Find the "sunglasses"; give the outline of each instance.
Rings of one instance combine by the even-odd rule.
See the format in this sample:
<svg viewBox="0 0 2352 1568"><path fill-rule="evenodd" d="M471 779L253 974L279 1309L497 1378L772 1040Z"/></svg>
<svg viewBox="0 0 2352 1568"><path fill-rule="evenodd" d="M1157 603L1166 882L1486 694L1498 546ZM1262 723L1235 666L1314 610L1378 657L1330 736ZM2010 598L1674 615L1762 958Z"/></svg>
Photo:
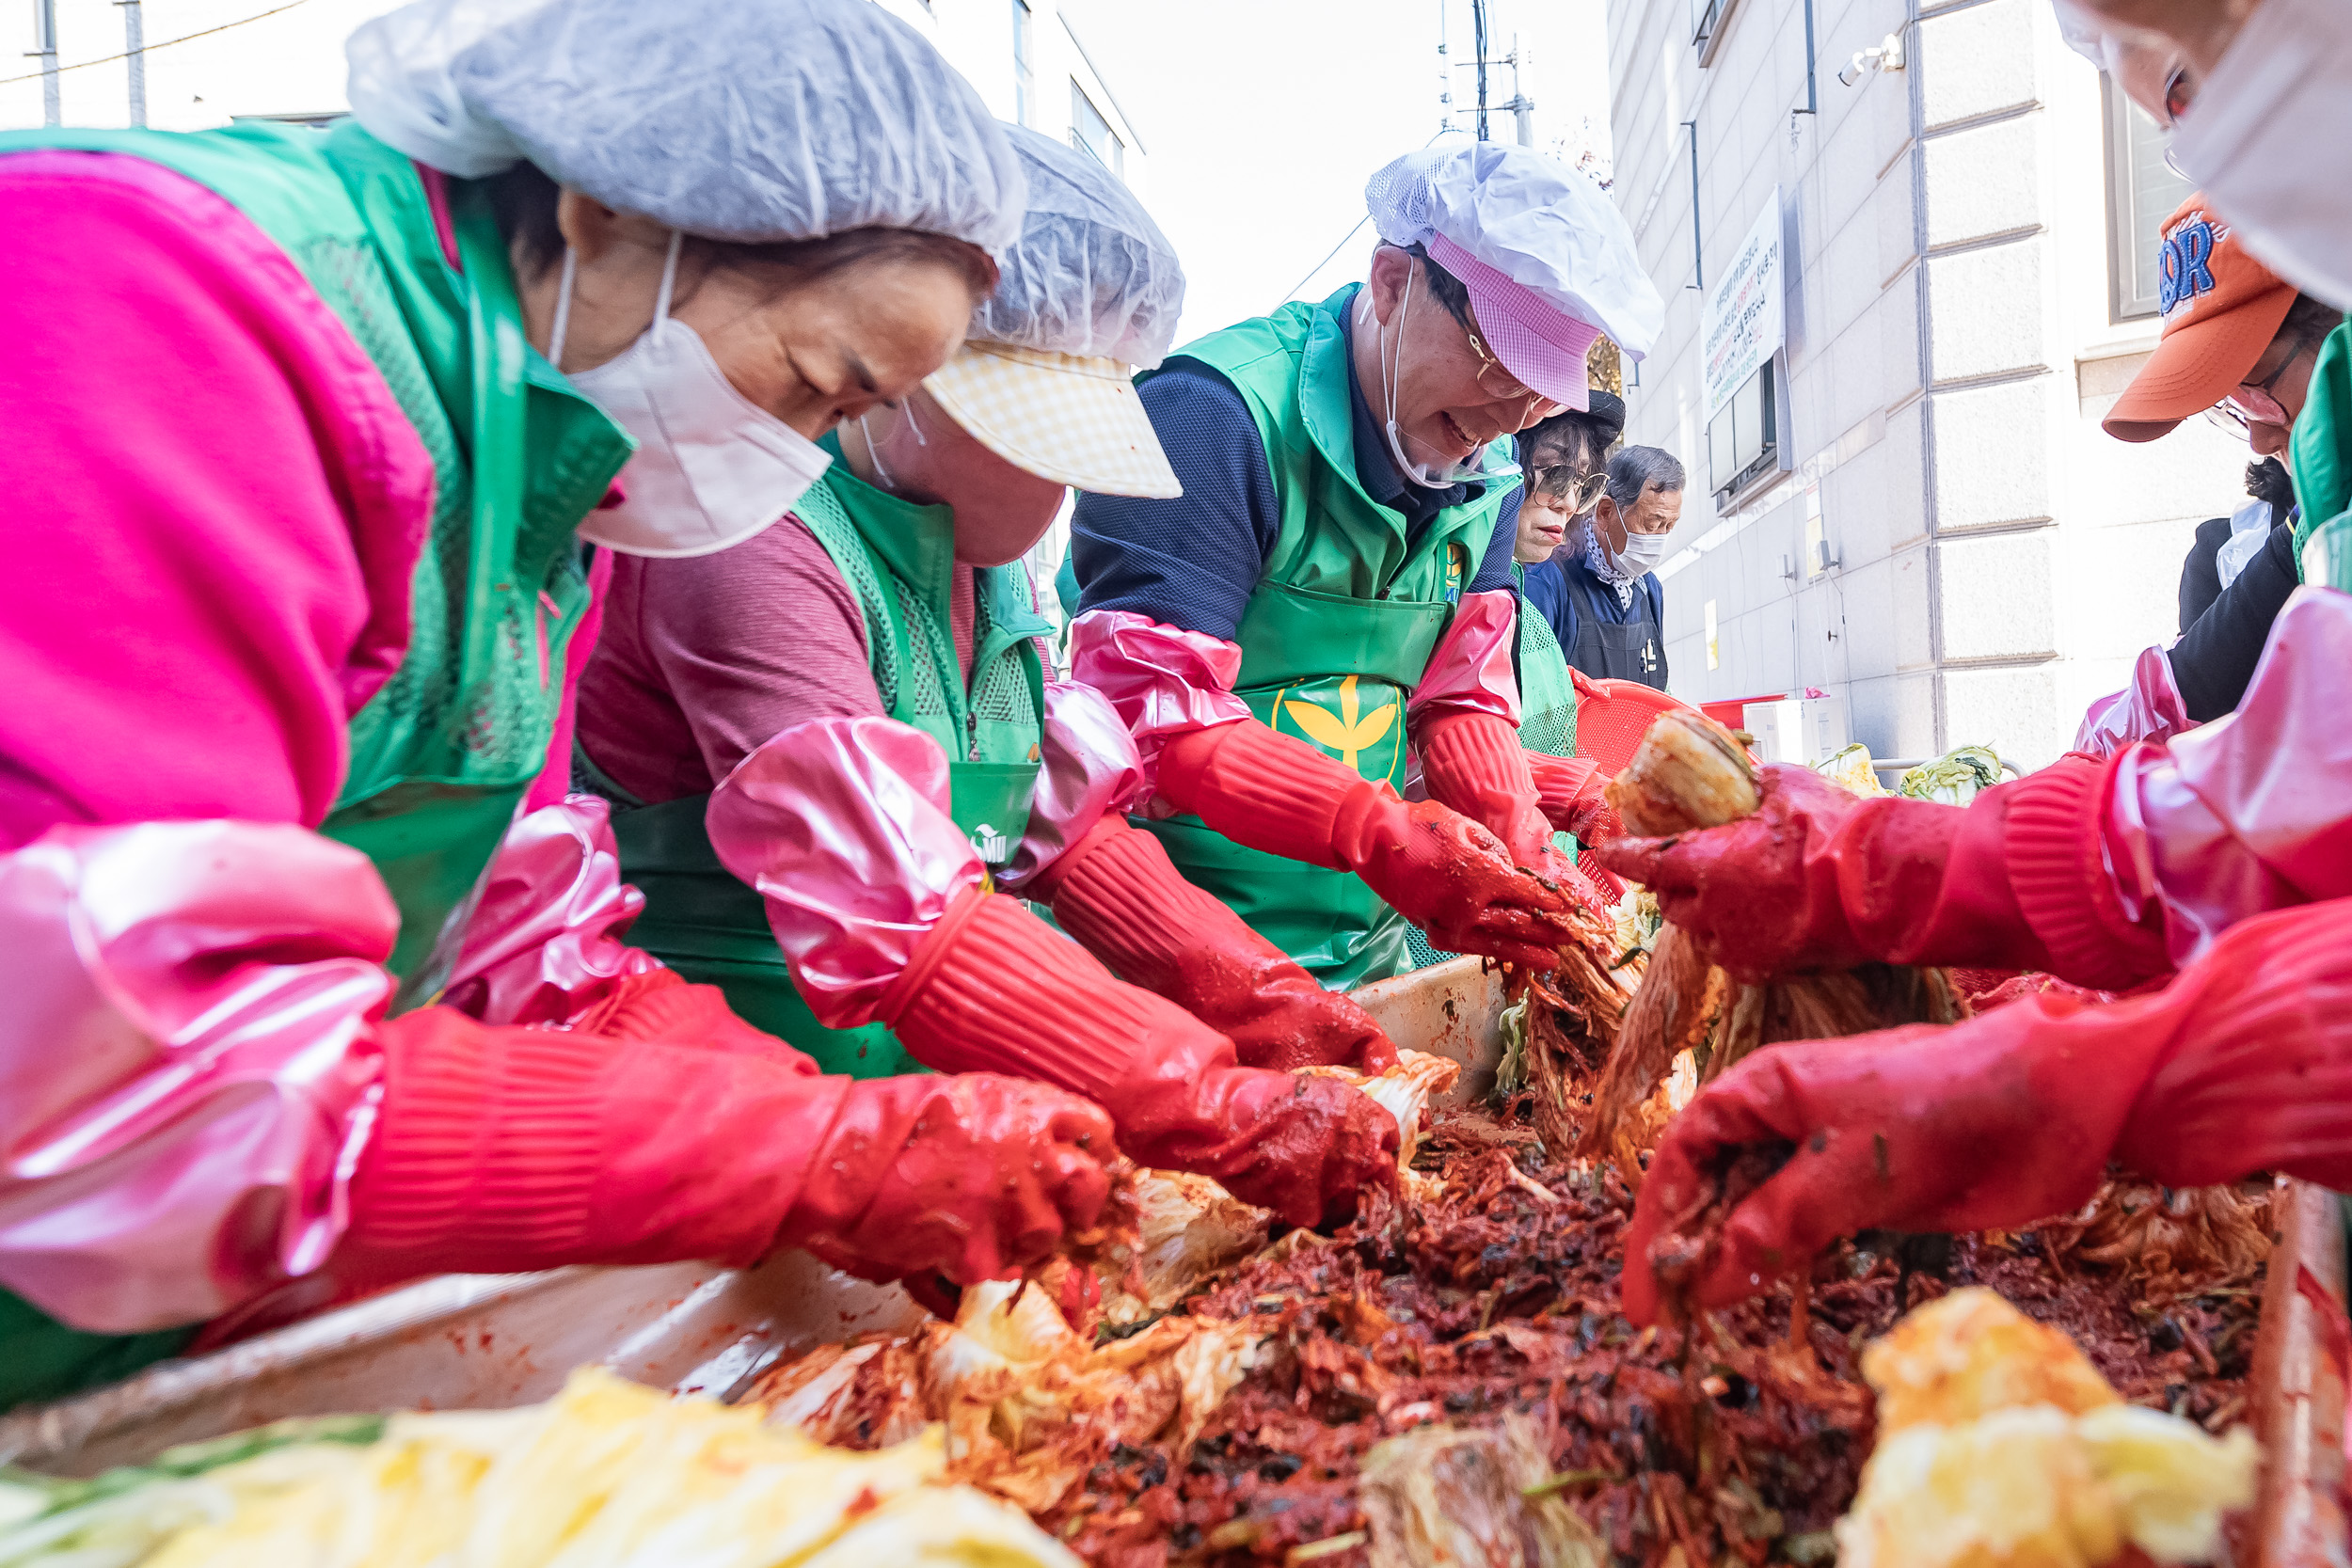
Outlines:
<svg viewBox="0 0 2352 1568"><path fill-rule="evenodd" d="M1478 332L1465 325L1463 330L1465 338L1482 363L1475 379L1481 389L1495 398L1530 404L1535 418L1546 418L1560 411L1565 405L1534 391L1511 374L1484 342Z"/></svg>
<svg viewBox="0 0 2352 1568"><path fill-rule="evenodd" d="M1589 473L1580 472L1567 463L1526 469L1526 479L1531 495L1541 498L1572 516L1581 515L1596 505L1608 482L1608 472L1605 467Z"/></svg>
<svg viewBox="0 0 2352 1568"><path fill-rule="evenodd" d="M2292 341L2290 352L2276 369L2259 383L2244 383L2207 412L2208 420L2240 436L2248 436L2251 424L2260 423L2286 428L2294 420L2274 395L2273 388L2311 344L2307 336L2298 334Z"/></svg>

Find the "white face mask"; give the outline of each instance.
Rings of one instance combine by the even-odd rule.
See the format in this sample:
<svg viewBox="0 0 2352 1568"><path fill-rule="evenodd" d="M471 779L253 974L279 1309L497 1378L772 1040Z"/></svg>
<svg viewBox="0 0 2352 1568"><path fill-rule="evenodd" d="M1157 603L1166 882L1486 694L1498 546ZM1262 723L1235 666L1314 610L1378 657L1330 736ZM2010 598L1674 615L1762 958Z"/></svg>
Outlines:
<svg viewBox="0 0 2352 1568"><path fill-rule="evenodd" d="M1622 551L1610 549L1603 539L1601 550L1613 568L1629 578L1640 578L1653 571L1665 558L1669 535L1664 533L1645 534L1629 531L1627 545Z"/></svg>
<svg viewBox="0 0 2352 1568"><path fill-rule="evenodd" d="M1400 472L1412 483L1426 489L1442 489L1471 481L1491 477L1483 466L1488 447L1482 445L1453 465L1419 466L1406 455L1397 419L1397 381L1401 369L1403 329L1409 313L1412 277L1409 272L1398 313L1394 365L1391 362L1385 327L1374 321L1375 330L1381 333L1379 343L1385 409L1385 432L1391 455ZM1367 315L1371 315L1369 287L1359 293Z"/></svg>
<svg viewBox="0 0 2352 1568"><path fill-rule="evenodd" d="M697 332L669 315L682 233L674 230L660 286L653 323L633 344L608 362L569 378L641 443L619 477L627 499L618 506L594 511L578 527L581 538L623 553L661 559L707 555L740 542L780 520L826 470L832 459L821 448L741 395L721 371ZM560 368L576 271L576 255L567 248L548 358Z"/></svg>

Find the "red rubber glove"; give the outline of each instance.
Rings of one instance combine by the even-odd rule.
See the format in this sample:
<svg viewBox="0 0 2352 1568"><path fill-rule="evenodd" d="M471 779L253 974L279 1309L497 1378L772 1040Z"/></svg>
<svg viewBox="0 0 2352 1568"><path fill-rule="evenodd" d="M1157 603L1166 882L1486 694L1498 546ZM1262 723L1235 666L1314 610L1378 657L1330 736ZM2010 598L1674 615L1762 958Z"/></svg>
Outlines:
<svg viewBox="0 0 2352 1568"><path fill-rule="evenodd" d="M960 1285L1000 1276L1047 1254L1066 1230L1092 1223L1108 1193L1104 1163L1114 1151L1112 1127L1100 1108L1043 1085L984 1072L949 1076L917 1075L852 1083L832 1128L808 1159L809 1178L776 1232L779 1244L803 1245L835 1266L878 1281L939 1273Z"/></svg>
<svg viewBox="0 0 2352 1568"><path fill-rule="evenodd" d="M881 1014L920 1061L944 1072L997 1071L1041 1080L1088 1096L1110 1113L1120 1149L1144 1165L1209 1175L1244 1201L1272 1210L1293 1225L1315 1225L1353 1215L1360 1189L1395 1180L1399 1132L1390 1113L1343 1081L1237 1066L1232 1043L1171 1003L1117 979L1085 949L1051 930L1015 900L974 890L961 895L883 1000Z"/></svg>
<svg viewBox="0 0 2352 1568"><path fill-rule="evenodd" d="M1431 716L1420 725L1415 738L1429 797L1484 825L1501 840L1518 864L1545 871L1559 857L1551 837L1555 827L1541 809L1537 787L1513 722L1488 713L1451 708Z"/></svg>
<svg viewBox="0 0 2352 1568"><path fill-rule="evenodd" d="M423 1008L378 1027L386 1066L379 1120L351 1184L351 1227L331 1265L340 1280L382 1283L433 1272L507 1272L580 1263L642 1263L702 1258L745 1266L780 1243L823 1247L830 1260L876 1279L935 1271L968 1284L1044 1255L1065 1228L1090 1226L1106 1196L1111 1129L1098 1109L1044 1085L987 1078L858 1082L819 1075L811 1060L732 1016L719 991L664 971L626 979L573 1029L485 1027L448 1008Z"/></svg>
<svg viewBox="0 0 2352 1568"><path fill-rule="evenodd" d="M1651 1164L1628 1236L1624 1306L1634 1322L1652 1322L1661 1305L1652 1243L1688 1227L1717 1193L1719 1174L1737 1151L1758 1145L1792 1151L1786 1164L1735 1207L1690 1284L1692 1304L1709 1307L1739 1299L1807 1260L1833 1239L1864 1227L1955 1231L2017 1226L2076 1209L2090 1196L2111 1158L2169 1186L2206 1185L2273 1168L2338 1187L2352 1181L2352 902L2338 901L2259 915L2235 927L2159 994L2101 1006L2044 993L1950 1028L1925 1026L1771 1048L1744 1061L1698 1096L1670 1126Z"/></svg>
<svg viewBox="0 0 2352 1568"><path fill-rule="evenodd" d="M1537 795L1538 806L1553 829L1572 834L1587 848L1622 835L1623 828L1613 808L1608 804L1603 794L1611 780L1593 758L1561 757L1528 750L1524 754Z"/></svg>
<svg viewBox="0 0 2352 1568"><path fill-rule="evenodd" d="M1189 732L1168 741L1159 760L1159 791L1167 801L1238 843L1264 852L1355 874L1443 950L1486 954L1542 971L1554 966L1558 947L1573 940L1568 895L1516 863L1502 843L1486 829L1436 801L1404 802L1386 784L1375 784L1314 748L1251 720Z"/></svg>
<svg viewBox="0 0 2352 1568"><path fill-rule="evenodd" d="M1376 1074L1396 1065L1395 1048L1369 1015L1345 994L1327 990L1223 903L1182 879L1157 839L1107 816L1030 884L1030 895L1049 904L1062 927L1126 981L1170 1000L1232 1040L1244 1066L1289 1070L1307 1066L1345 1066Z"/></svg>
<svg viewBox="0 0 2352 1568"><path fill-rule="evenodd" d="M1849 968L1867 960L2044 971L2081 985L2117 990L2169 970L2161 933L2125 919L2100 855L2100 810L2111 767L2071 756L2026 779L1981 792L1965 809L1897 798L1859 799L1806 768L1774 764L1761 769L1760 806L1754 815L1723 827L1664 839L1620 838L1596 851L1608 868L1654 891L1666 919L1710 939L1717 962L1746 978Z"/></svg>

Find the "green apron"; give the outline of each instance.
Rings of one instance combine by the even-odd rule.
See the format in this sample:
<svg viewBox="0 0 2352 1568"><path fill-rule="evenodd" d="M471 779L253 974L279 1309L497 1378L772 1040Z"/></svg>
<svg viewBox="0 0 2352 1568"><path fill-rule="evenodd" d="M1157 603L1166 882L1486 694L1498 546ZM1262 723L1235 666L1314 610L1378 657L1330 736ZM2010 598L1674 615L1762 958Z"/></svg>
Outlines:
<svg viewBox="0 0 2352 1568"><path fill-rule="evenodd" d="M870 667L889 717L929 734L950 758L950 815L993 871L1003 867L1026 829L1037 773L1042 717L1042 668L1033 639L1053 629L1035 610L1025 575L1018 564L977 572L976 648L968 689L947 622L955 566L953 511L902 501L857 480L830 438L835 461L794 510L839 568L864 613ZM799 993L768 923L762 895L723 868L710 845L705 824L708 793L645 806L621 791L577 745L574 766L585 784L617 802L612 820L624 878L646 894L646 909L630 929L629 940L695 981L721 986L736 1014L810 1053L826 1071L870 1079L924 1070L882 1023L840 1032L822 1027Z"/></svg>
<svg viewBox="0 0 2352 1568"><path fill-rule="evenodd" d="M529 784L542 768L560 695L565 644L589 598L574 530L628 457L629 437L528 348L504 245L477 186L451 182L452 217L464 271L448 264L418 167L351 123L328 133L252 124L197 135L73 129L0 135L0 152L60 148L132 155L171 169L219 194L279 245L374 363L435 464L435 513L411 581L411 640L399 669L350 722L348 775L322 832L369 854L401 911L401 928L389 966L403 979L394 1010L430 1003L444 982L482 878ZM0 1406L72 1392L174 1353L194 1328L119 1338L72 1331L17 1298L0 1292Z"/></svg>
<svg viewBox="0 0 2352 1568"><path fill-rule="evenodd" d="M1297 303L1194 342L1177 356L1216 371L1238 390L1258 426L1281 509L1279 532L1235 634L1243 655L1235 689L1253 714L1280 733L1304 739L1369 779L1403 786L1406 769L1405 702L1423 673L1466 583L1484 557L1506 487L1488 484L1477 498L1441 512L1411 541L1402 514L1371 499L1357 480L1345 312L1356 293L1353 284L1320 304ZM1188 816L1136 824L1158 836L1184 877L1232 907L1248 924L1331 989L1346 989L1399 974L1410 964L1404 921L1356 877L1248 849Z"/></svg>
<svg viewBox="0 0 2352 1568"><path fill-rule="evenodd" d="M1575 755L1576 694L1564 654L1548 621L1530 610L1522 596L1516 614L1515 665L1522 712L1518 738L1524 749L1564 758ZM1407 926L1406 934L1415 970L1459 956L1434 948L1421 930ZM1553 843L1571 860L1579 852L1575 838L1566 832L1554 832ZM1514 562L1514 580L1524 586L1525 568Z"/></svg>

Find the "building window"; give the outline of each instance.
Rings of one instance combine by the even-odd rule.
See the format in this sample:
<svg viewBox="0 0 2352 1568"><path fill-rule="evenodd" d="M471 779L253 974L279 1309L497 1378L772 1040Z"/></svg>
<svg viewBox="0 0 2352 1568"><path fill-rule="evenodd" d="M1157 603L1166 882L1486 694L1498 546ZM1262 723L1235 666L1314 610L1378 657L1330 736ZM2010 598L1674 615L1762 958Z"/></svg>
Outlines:
<svg viewBox="0 0 2352 1568"><path fill-rule="evenodd" d="M2153 119L2108 79L2103 77L2107 117L2108 212L2112 316L2118 322L2159 315L2160 229L2168 217L2192 194L2193 184L2165 164L2166 135Z"/></svg>
<svg viewBox="0 0 2352 1568"><path fill-rule="evenodd" d="M1693 46L1698 50L1698 64L1703 69L1711 63L1730 16L1739 0L1691 0Z"/></svg>
<svg viewBox="0 0 2352 1568"><path fill-rule="evenodd" d="M1778 467L1779 436L1774 380L1774 362L1769 357L1709 422L1708 441L1711 484L1718 498L1728 498L1744 488L1759 475Z"/></svg>
<svg viewBox="0 0 2352 1568"><path fill-rule="evenodd" d="M1072 101L1072 140L1073 145L1092 153L1110 170L1123 178L1123 143L1074 78L1071 83Z"/></svg>
<svg viewBox="0 0 2352 1568"><path fill-rule="evenodd" d="M1016 104L1016 121L1025 127L1034 124L1034 81L1032 49L1032 11L1027 0L1010 0L1013 39L1013 65Z"/></svg>

